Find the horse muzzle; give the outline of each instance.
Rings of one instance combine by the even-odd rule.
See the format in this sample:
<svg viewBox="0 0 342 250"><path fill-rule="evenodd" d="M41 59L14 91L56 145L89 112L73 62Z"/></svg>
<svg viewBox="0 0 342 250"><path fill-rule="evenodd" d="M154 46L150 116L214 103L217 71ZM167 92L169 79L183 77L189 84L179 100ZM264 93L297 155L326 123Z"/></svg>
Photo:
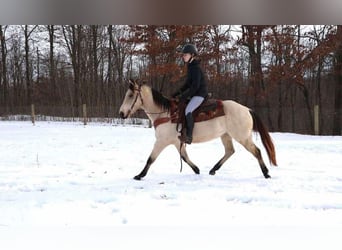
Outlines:
<svg viewBox="0 0 342 250"><path fill-rule="evenodd" d="M121 119L125 119L128 117L126 116L125 116L124 112L120 111L119 114Z"/></svg>
<svg viewBox="0 0 342 250"><path fill-rule="evenodd" d="M119 112L120 117L121 119L125 119L129 117L130 113L131 113L130 110L126 113L128 114L126 114L122 111Z"/></svg>

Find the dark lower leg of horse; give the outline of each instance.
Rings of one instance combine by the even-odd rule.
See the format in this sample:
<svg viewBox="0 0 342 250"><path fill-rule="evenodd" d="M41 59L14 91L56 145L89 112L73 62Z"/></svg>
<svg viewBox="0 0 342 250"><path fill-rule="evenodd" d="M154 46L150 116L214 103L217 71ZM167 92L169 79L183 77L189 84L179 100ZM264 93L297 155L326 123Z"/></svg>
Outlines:
<svg viewBox="0 0 342 250"><path fill-rule="evenodd" d="M231 151L227 151L225 154L215 165L209 172L210 175L215 175L216 171L220 169L223 164L227 161L234 152L234 150L229 150Z"/></svg>
<svg viewBox="0 0 342 250"><path fill-rule="evenodd" d="M243 144L248 151L253 154L253 155L258 161L262 172L265 178L269 178L272 177L268 174L268 170L262 158L261 152L259 148L250 140L245 144Z"/></svg>
<svg viewBox="0 0 342 250"><path fill-rule="evenodd" d="M265 178L268 179L266 178L270 178L272 177L268 174L268 170L265 164L263 163L261 163L259 162L261 169Z"/></svg>
<svg viewBox="0 0 342 250"><path fill-rule="evenodd" d="M194 164L187 158L183 156L182 155L182 159L191 167L195 174L200 174L200 171L198 167Z"/></svg>
<svg viewBox="0 0 342 250"><path fill-rule="evenodd" d="M259 148L255 147L256 149L255 157L257 158L262 172L265 178L269 178L271 177L268 173L269 171L266 166L262 158L261 152Z"/></svg>
<svg viewBox="0 0 342 250"><path fill-rule="evenodd" d="M200 174L200 171L198 167L190 160L186 151L185 145L184 144L181 148L180 145L175 145L177 149L180 154L182 159L191 167L194 172L194 173L199 174Z"/></svg>
<svg viewBox="0 0 342 250"><path fill-rule="evenodd" d="M225 134L221 138L221 140L225 148L225 154L215 165L209 172L210 175L215 175L216 171L220 169L223 164L229 159L231 155L233 155L235 151L233 146L231 137Z"/></svg>
<svg viewBox="0 0 342 250"><path fill-rule="evenodd" d="M226 160L225 157L222 157L209 172L210 175L215 175L217 170L219 170L223 164Z"/></svg>
<svg viewBox="0 0 342 250"><path fill-rule="evenodd" d="M140 180L144 177L145 177L150 167L150 165L155 161L150 157L149 157L144 168L143 169L138 175L133 178L136 180Z"/></svg>

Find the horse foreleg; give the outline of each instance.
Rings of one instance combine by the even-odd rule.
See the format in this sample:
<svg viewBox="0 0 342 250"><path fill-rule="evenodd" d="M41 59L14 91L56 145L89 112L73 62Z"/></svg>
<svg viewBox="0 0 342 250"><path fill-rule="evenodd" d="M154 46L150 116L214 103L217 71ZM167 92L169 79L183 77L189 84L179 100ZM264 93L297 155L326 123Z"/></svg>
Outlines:
<svg viewBox="0 0 342 250"><path fill-rule="evenodd" d="M141 180L141 178L145 177L152 163L156 160L158 156L161 152L167 145L158 141L156 141L154 145L154 147L146 163L144 168L143 169L138 175L133 178L136 180Z"/></svg>
<svg viewBox="0 0 342 250"><path fill-rule="evenodd" d="M182 158L192 169L196 174L200 174L200 171L198 167L189 159L186 149L186 145L180 146L180 143L175 145Z"/></svg>
<svg viewBox="0 0 342 250"><path fill-rule="evenodd" d="M215 175L216 171L220 169L222 165L226 162L235 151L233 146L232 139L228 134L225 134L221 136L221 140L225 148L225 154L215 165L210 171L209 174L211 175Z"/></svg>

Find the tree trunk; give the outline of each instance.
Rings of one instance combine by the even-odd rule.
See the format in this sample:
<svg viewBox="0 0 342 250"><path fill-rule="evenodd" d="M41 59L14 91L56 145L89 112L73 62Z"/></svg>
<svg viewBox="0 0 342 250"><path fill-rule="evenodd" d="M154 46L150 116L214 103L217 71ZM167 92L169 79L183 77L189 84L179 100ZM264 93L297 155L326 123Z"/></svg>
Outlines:
<svg viewBox="0 0 342 250"><path fill-rule="evenodd" d="M29 36L28 25L25 25L24 29L25 43L25 68L26 70L25 75L27 90L27 104L30 105L32 104L32 98L33 88L31 80L30 67L29 55L30 51L29 44Z"/></svg>
<svg viewBox="0 0 342 250"><path fill-rule="evenodd" d="M264 78L263 74L261 61L262 53L262 32L265 27L263 26L252 26L248 25L244 27L244 31L246 38L245 44L248 48L250 59L250 80L253 91L254 107L256 111L261 116L267 119L270 130L273 130L272 122L270 116L269 101L266 96L266 90L264 82Z"/></svg>
<svg viewBox="0 0 342 250"><path fill-rule="evenodd" d="M7 69L6 56L7 58L6 46L5 33L4 33L2 25L0 25L0 38L1 58L1 67L2 65L1 72L2 70L0 81L1 88L0 99L2 99L0 102L3 105L7 108L8 108L9 100L8 101L9 94L9 90L7 76Z"/></svg>
<svg viewBox="0 0 342 250"><path fill-rule="evenodd" d="M54 53L55 32L55 26L53 25L48 25L47 27L49 35L49 80L53 90L53 104L56 104L57 102L57 92L56 77Z"/></svg>
<svg viewBox="0 0 342 250"><path fill-rule="evenodd" d="M74 76L73 83L74 83L73 90L73 96L71 99L71 103L73 116L80 116L79 108L82 103L83 99L81 84L81 58L82 48L81 44L82 40L82 25L73 25L69 26L63 26L63 33L71 61Z"/></svg>
<svg viewBox="0 0 342 250"><path fill-rule="evenodd" d="M337 28L336 38L337 40L337 48L335 54L335 63L334 67L335 75L335 97L334 110L335 108L333 123L333 135L341 135L342 133L341 123L342 107L342 100L341 102L342 96L342 25L338 25Z"/></svg>

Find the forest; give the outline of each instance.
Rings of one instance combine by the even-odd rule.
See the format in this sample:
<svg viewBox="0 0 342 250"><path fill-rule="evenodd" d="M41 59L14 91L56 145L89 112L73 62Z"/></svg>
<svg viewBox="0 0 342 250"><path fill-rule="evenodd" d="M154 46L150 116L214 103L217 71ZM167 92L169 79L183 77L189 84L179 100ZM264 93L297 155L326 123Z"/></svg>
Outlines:
<svg viewBox="0 0 342 250"><path fill-rule="evenodd" d="M57 117L81 117L82 107L86 103L88 117L118 118L118 111L127 88L127 79L136 79L141 82L145 82L168 97L183 84L186 71L186 67L176 49L187 43L194 43L199 51L202 67L206 73L209 89L214 98L234 100L256 111L271 131L327 135L342 135L342 25L337 25L0 25L0 120L10 119L14 115L30 115L30 106L34 103L36 115ZM145 117L140 111L136 116Z"/></svg>

